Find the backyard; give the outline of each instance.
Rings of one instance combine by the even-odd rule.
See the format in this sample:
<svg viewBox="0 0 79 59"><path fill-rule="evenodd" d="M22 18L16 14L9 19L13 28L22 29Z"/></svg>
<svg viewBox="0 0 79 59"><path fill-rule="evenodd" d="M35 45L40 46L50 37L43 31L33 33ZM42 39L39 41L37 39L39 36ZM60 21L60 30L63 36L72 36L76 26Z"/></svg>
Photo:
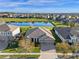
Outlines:
<svg viewBox="0 0 79 59"><path fill-rule="evenodd" d="M20 27L21 29L21 33L25 33L29 30L37 27L46 28L50 30L52 30L53 27L47 26L22 26Z"/></svg>
<svg viewBox="0 0 79 59"><path fill-rule="evenodd" d="M59 27L69 27L69 26L61 23L61 22L60 22L55 21L51 22L54 26Z"/></svg>

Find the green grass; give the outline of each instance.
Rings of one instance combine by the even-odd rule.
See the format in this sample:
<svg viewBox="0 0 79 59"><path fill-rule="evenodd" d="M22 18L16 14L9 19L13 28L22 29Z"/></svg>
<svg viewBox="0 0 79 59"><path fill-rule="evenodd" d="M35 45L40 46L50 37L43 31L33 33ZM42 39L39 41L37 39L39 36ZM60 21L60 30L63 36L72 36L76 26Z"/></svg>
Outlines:
<svg viewBox="0 0 79 59"><path fill-rule="evenodd" d="M15 48L5 49L0 52L4 53L26 53L28 51L22 48L18 47L19 48Z"/></svg>
<svg viewBox="0 0 79 59"><path fill-rule="evenodd" d="M4 58L8 56L5 55L0 55L0 58Z"/></svg>
<svg viewBox="0 0 79 59"><path fill-rule="evenodd" d="M60 23L62 22L53 21L52 24L53 24L57 27L68 27L70 26Z"/></svg>
<svg viewBox="0 0 79 59"><path fill-rule="evenodd" d="M24 33L33 28L33 26L22 26L20 27L21 33Z"/></svg>
<svg viewBox="0 0 79 59"><path fill-rule="evenodd" d="M46 28L50 30L54 29L52 28L54 27L46 26L39 26L42 28Z"/></svg>
<svg viewBox="0 0 79 59"><path fill-rule="evenodd" d="M28 51L22 48L17 47L19 48L14 48L13 50L13 48L2 50L2 53L22 53L20 52L25 53ZM40 48L38 47L34 47L32 50L33 53L40 53Z"/></svg>
<svg viewBox="0 0 79 59"><path fill-rule="evenodd" d="M40 52L40 48L38 47L33 47L35 48L31 51L35 53L39 53Z"/></svg>
<svg viewBox="0 0 79 59"><path fill-rule="evenodd" d="M1 53L16 53L16 50L14 49L6 49L1 51L3 52Z"/></svg>
<svg viewBox="0 0 79 59"><path fill-rule="evenodd" d="M6 22L48 22L48 19L44 19L36 18L0 18L1 19L5 21Z"/></svg>
<svg viewBox="0 0 79 59"><path fill-rule="evenodd" d="M41 55L0 55L0 58L4 58L9 56L11 58L37 58Z"/></svg>
<svg viewBox="0 0 79 59"><path fill-rule="evenodd" d="M11 55L13 56L9 56L12 58L37 58L41 55Z"/></svg>

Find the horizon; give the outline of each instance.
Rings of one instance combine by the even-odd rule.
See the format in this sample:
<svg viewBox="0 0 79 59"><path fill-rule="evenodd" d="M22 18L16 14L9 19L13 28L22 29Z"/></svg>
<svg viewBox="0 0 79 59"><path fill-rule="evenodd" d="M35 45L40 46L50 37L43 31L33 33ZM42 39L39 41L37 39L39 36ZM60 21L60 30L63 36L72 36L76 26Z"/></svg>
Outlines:
<svg viewBox="0 0 79 59"><path fill-rule="evenodd" d="M9 12L22 13L79 13L79 6L78 8L79 4L79 0L68 0L70 1L66 0L57 0L59 1L55 0L9 0L3 1L5 0L0 0L0 12Z"/></svg>

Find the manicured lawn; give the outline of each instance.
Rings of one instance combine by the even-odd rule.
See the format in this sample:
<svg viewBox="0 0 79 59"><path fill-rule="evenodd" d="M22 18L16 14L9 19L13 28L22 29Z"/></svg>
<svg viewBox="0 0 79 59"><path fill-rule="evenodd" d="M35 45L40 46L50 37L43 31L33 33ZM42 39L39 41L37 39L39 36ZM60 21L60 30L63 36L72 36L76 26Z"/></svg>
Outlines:
<svg viewBox="0 0 79 59"><path fill-rule="evenodd" d="M34 27L28 26L21 26L20 29L21 29L21 33L24 33L33 28Z"/></svg>
<svg viewBox="0 0 79 59"><path fill-rule="evenodd" d="M41 55L12 55L14 56L9 56L12 58L37 58Z"/></svg>
<svg viewBox="0 0 79 59"><path fill-rule="evenodd" d="M18 47L17 48L13 48L5 49L0 52L4 53L26 53L27 51L28 50ZM33 53L40 53L40 48L39 47L35 47L31 49Z"/></svg>
<svg viewBox="0 0 79 59"><path fill-rule="evenodd" d="M14 49L6 49L1 51L3 52L1 53L16 53L16 50Z"/></svg>
<svg viewBox="0 0 79 59"><path fill-rule="evenodd" d="M26 53L27 51L28 50L18 47L16 48L5 49L0 52L4 53Z"/></svg>
<svg viewBox="0 0 79 59"><path fill-rule="evenodd" d="M8 56L2 55L0 55L0 58L4 58Z"/></svg>
<svg viewBox="0 0 79 59"><path fill-rule="evenodd" d="M52 30L54 28L50 26L39 26L42 28L46 28L50 30Z"/></svg>
<svg viewBox="0 0 79 59"><path fill-rule="evenodd" d="M40 48L38 47L34 47L34 48L32 52L36 53L40 52Z"/></svg>
<svg viewBox="0 0 79 59"><path fill-rule="evenodd" d="M47 22L48 22L48 19L44 19L34 18L0 18L1 19L5 21L6 22L44 22L42 21Z"/></svg>
<svg viewBox="0 0 79 59"><path fill-rule="evenodd" d="M55 21L51 22L56 25L63 25L59 22Z"/></svg>
<svg viewBox="0 0 79 59"><path fill-rule="evenodd" d="M9 56L11 58L37 58L41 55L9 55L11 56L7 55L0 55L0 58L4 58Z"/></svg>
<svg viewBox="0 0 79 59"><path fill-rule="evenodd" d="M57 27L70 27L67 25L65 25L60 22L54 21L51 23L53 24Z"/></svg>

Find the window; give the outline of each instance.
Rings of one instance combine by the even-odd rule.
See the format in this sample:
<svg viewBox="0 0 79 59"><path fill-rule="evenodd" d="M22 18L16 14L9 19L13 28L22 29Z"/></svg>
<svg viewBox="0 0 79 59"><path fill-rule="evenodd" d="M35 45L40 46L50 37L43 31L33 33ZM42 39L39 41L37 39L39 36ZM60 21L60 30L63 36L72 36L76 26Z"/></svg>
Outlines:
<svg viewBox="0 0 79 59"><path fill-rule="evenodd" d="M32 40L33 43L33 38L31 38Z"/></svg>

